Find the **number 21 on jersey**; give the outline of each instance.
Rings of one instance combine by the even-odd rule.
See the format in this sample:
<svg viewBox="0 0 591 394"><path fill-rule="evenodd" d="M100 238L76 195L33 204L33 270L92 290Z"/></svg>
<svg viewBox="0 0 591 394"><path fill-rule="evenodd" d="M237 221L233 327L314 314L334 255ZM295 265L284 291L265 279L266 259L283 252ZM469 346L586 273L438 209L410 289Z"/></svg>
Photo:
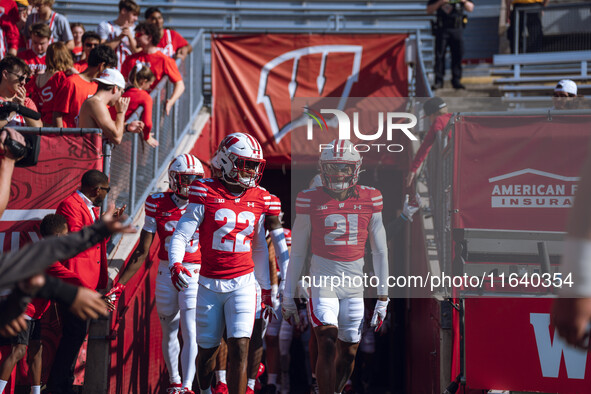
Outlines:
<svg viewBox="0 0 591 394"><path fill-rule="evenodd" d="M330 214L325 219L325 228L329 228L336 227L331 232L325 235L324 240L326 245L334 246L357 245L358 223L358 214L352 214L343 215L339 214ZM344 237L348 234L348 238Z"/></svg>

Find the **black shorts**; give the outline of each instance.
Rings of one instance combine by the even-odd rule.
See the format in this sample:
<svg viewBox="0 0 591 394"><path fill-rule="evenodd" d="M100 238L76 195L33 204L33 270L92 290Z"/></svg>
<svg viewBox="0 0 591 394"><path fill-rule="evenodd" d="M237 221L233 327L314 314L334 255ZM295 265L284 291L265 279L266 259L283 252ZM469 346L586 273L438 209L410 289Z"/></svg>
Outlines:
<svg viewBox="0 0 591 394"><path fill-rule="evenodd" d="M20 332L15 336L10 338L4 338L0 337L0 346L17 345L24 345L28 346L30 341L41 340L41 321L38 319L27 320L27 329Z"/></svg>

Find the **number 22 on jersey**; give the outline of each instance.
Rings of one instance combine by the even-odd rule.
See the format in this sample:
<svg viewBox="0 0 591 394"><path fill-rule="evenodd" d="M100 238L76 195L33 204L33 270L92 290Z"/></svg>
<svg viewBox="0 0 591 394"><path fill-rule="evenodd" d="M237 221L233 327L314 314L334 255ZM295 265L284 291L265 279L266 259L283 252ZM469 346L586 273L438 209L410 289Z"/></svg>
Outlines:
<svg viewBox="0 0 591 394"><path fill-rule="evenodd" d="M249 252L251 249L251 241L246 239L254 233L255 218L254 213L247 211L243 211L237 214L231 209L223 208L215 211L215 221L224 224L213 233L212 248L220 251L237 252ZM239 232L233 237L231 232L236 228L237 224L247 224L246 228Z"/></svg>

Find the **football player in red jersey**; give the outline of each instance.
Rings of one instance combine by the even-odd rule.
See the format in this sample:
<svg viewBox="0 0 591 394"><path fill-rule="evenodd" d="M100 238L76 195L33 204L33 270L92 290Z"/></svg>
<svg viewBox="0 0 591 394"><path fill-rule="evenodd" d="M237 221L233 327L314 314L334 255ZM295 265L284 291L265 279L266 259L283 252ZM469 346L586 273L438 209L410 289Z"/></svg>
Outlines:
<svg viewBox="0 0 591 394"><path fill-rule="evenodd" d="M170 383L166 394L181 393L194 393L191 390L196 371L195 361L197 356L196 329L195 313L201 255L199 248L199 231L192 234L185 246L182 262L169 268L168 253L172 236L178 222L187 209L189 194L189 185L198 178L204 178L203 166L197 158L189 154L183 154L176 157L169 165L168 172L171 191L153 194L147 198L145 205L146 219L140 236L140 240L118 282L108 294L116 305L118 296L146 259L156 232L160 241L158 256L160 260L155 292L156 305L162 329L162 350L169 373ZM181 352L178 337L179 321L182 328L183 347ZM179 373L178 363L179 353L181 353L182 379Z"/></svg>
<svg viewBox="0 0 591 394"><path fill-rule="evenodd" d="M341 393L353 369L356 352L359 345L364 308L363 287L357 287L353 284L332 282L334 278L363 278L364 252L368 237L371 245L374 272L379 281L377 289L378 300L373 315L371 325L378 331L385 317L388 301L387 292L388 260L386 235L382 219L383 200L381 193L374 188L357 185L362 159L349 140L334 140L330 149L322 149L319 164L323 187L314 187L299 193L296 200L296 216L292 230L292 247L282 308L284 319L298 321L298 311L294 300L298 281L301 277L309 243L312 251L310 274L312 279L311 294L308 306L318 345L316 376L320 393L327 394ZM325 286L321 282L323 278L330 278ZM339 356L335 364L335 356L338 352Z"/></svg>
<svg viewBox="0 0 591 394"><path fill-rule="evenodd" d="M179 266L178 262L183 261L185 246L199 227L200 247L203 258L199 281L200 288L197 297L197 341L199 348L197 360L199 382L201 393L209 393L214 371L216 355L224 329L226 329L228 350L227 375L228 390L230 394L244 394L246 390L246 373L248 346L255 318L257 293L255 281L259 283L264 292L263 303L267 306L271 305L267 244L265 240L264 216L271 211L271 195L263 188L258 186L265 164L261 146L255 138L245 133L232 133L223 139L214 158L220 167L216 179L203 179L191 186L187 211L180 220L172 237L169 258L172 267Z"/></svg>

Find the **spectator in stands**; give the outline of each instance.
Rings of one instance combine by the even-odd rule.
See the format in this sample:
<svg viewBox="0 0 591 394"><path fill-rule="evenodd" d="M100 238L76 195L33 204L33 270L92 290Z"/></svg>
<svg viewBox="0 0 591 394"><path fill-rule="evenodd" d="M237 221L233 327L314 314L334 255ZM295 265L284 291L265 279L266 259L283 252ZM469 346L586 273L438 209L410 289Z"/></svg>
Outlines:
<svg viewBox="0 0 591 394"><path fill-rule="evenodd" d="M143 130L144 141L151 147L155 147L159 145L158 141L156 140L151 132L152 124L152 116L153 100L147 92L155 78L149 67L146 66L139 62L131 71L128 78L128 84L122 96L129 99L129 105L125 116L125 120L131 117L140 106L143 108L141 119L144 123ZM117 114L115 107L110 107L110 112L112 119L116 119Z"/></svg>
<svg viewBox="0 0 591 394"><path fill-rule="evenodd" d="M13 140L23 145L26 143L23 136L15 130L11 128L2 126L0 133L0 218L1 218L7 206L10 195L12 174L14 170L15 164L21 157L15 157L11 151L6 149L4 144L8 136Z"/></svg>
<svg viewBox="0 0 591 394"><path fill-rule="evenodd" d="M26 96L27 91L25 87L30 79L31 71L27 64L17 57L12 56L8 56L0 61L0 102L13 102L19 104L35 111L37 111L36 105L30 98ZM6 120L0 121L0 126L23 126L42 127L42 121L26 117L16 113L12 113Z"/></svg>
<svg viewBox="0 0 591 394"><path fill-rule="evenodd" d="M19 54L19 57L28 64L34 74L39 74L45 72L46 66L46 52L49 45L50 44L51 34L50 28L44 23L40 22L32 26L30 34L31 48L24 51Z"/></svg>
<svg viewBox="0 0 591 394"><path fill-rule="evenodd" d="M125 80L118 70L111 68L104 71L94 80L98 85L96 94L86 100L81 106L79 116L79 127L86 128L100 128L103 132L103 138L108 139L111 143L120 144L122 141L124 131L135 132L141 132L143 127L143 122L139 121L135 121L128 124L125 123L125 116L129 103L129 98L122 98L121 96L125 86ZM116 111L116 118L114 122L109 112L109 106L115 107Z"/></svg>
<svg viewBox="0 0 591 394"><path fill-rule="evenodd" d="M78 231L87 226L91 225L100 219L100 206L110 189L108 176L97 170L89 170L83 174L80 187L58 205L56 213L65 216L70 232ZM63 393L71 393L74 380L73 372L78 353L87 333L87 322L74 315L64 308L60 308L62 325L62 337L56 352L47 387L52 394ZM67 261L68 268L79 276L80 281L88 288L93 290L106 288L107 282L106 240L103 241ZM122 212L118 209L114 216L119 217Z"/></svg>
<svg viewBox="0 0 591 394"><path fill-rule="evenodd" d="M425 102L423 109L425 114L424 116L429 118L431 126L417 152L411 165L406 184L407 187L411 187L417 175L418 170L426 158L436 138L437 132L443 131L451 118L452 114L448 112L447 106L444 100L436 96ZM416 205L413 200L412 204Z"/></svg>
<svg viewBox="0 0 591 394"><path fill-rule="evenodd" d="M437 18L433 27L433 33L435 36L435 63L434 67L435 79L435 84L432 89L438 89L443 87L445 72L445 55L448 47L450 48L451 58L452 85L454 89L465 89L465 85L461 84L462 70L462 58L464 53L463 30L467 21L464 11L471 12L474 8L473 0L428 0L427 13L430 14L436 13Z"/></svg>
<svg viewBox="0 0 591 394"><path fill-rule="evenodd" d="M118 59L117 69L121 69L122 65L128 56L138 51L135 38L135 24L138 18L140 11L140 7L132 0L121 0L119 3L119 16L113 21L106 21L102 22L98 25L97 32L101 38L101 42L108 45L116 51Z"/></svg>
<svg viewBox="0 0 591 394"><path fill-rule="evenodd" d="M26 22L25 31L26 39L30 39L29 30L32 26L38 23L45 23L49 28L51 33L49 39L49 43L61 41L65 43L69 50L73 50L74 46L73 36L70 27L69 23L66 17L52 10L54 0L33 0L32 5L36 8L37 12L29 15ZM34 45L34 43L29 44Z"/></svg>
<svg viewBox="0 0 591 394"><path fill-rule="evenodd" d="M182 77L174 60L168 57L158 50L156 46L160 40L158 29L155 25L147 22L141 22L136 28L136 38L138 45L142 51L127 58L122 67L122 71L123 75L129 75L133 67L136 67L138 61L149 66L155 77L155 79L151 87L152 90L164 76L168 76L169 80L174 84L174 88L170 97L166 102L165 111L168 116L174 104L181 96L185 88Z"/></svg>
<svg viewBox="0 0 591 394"><path fill-rule="evenodd" d="M0 0L0 6L4 10L0 17L1 33L2 35L0 43L0 59L7 55L11 55L16 56L18 49L20 37L20 33L17 24L19 21L19 8L16 2L11 0Z"/></svg>
<svg viewBox="0 0 591 394"><path fill-rule="evenodd" d="M564 79L559 81L554 89L553 96L553 109L559 110L572 109L576 109L577 86L575 82L568 79Z"/></svg>
<svg viewBox="0 0 591 394"><path fill-rule="evenodd" d="M92 49L100 45L100 36L95 31L89 31L84 33L82 37L83 51L81 59L74 64L74 67L79 73L85 71L88 66L87 60Z"/></svg>
<svg viewBox="0 0 591 394"><path fill-rule="evenodd" d="M41 120L45 126L51 126L53 121L53 109L57 92L64 82L67 77L66 73L70 72L73 66L71 55L64 42L57 42L52 44L48 48L46 58L47 68L45 73L33 75L31 80L26 87L30 97L36 105L42 116Z"/></svg>
<svg viewBox="0 0 591 394"><path fill-rule="evenodd" d="M82 38L85 32L84 24L77 22L70 23L70 28L72 32L73 40L73 44L74 46L72 50L72 54L74 62L78 62L82 58L83 52L83 42Z"/></svg>
<svg viewBox="0 0 591 394"><path fill-rule="evenodd" d="M18 18L19 19L15 22L19 32L19 40L17 46L17 51L20 52L28 48L25 39L25 27L27 19L31 12L33 7L29 4L28 0L17 0Z"/></svg>
<svg viewBox="0 0 591 394"><path fill-rule="evenodd" d="M541 20L541 8L547 6L550 0L505 0L506 6L506 20L508 24L507 35L509 40L512 53L528 53L541 51L543 42L543 32ZM519 28L517 40L517 48L515 45L515 28L518 14L519 16ZM523 49L523 40L525 29L527 29L527 39L525 45Z"/></svg>
<svg viewBox="0 0 591 394"><path fill-rule="evenodd" d="M53 125L57 127L78 127L78 115L83 102L96 93L97 85L93 80L106 69L115 67L117 63L117 58L113 49L105 45L99 45L90 52L88 62L88 67L81 73L68 76L57 93L55 101L53 117Z"/></svg>
<svg viewBox="0 0 591 394"><path fill-rule="evenodd" d="M164 19L160 10L156 7L150 7L145 12L145 17L146 21L157 26L161 38L156 47L164 54L175 59L179 59L183 60L188 54L192 52L192 47L180 34L173 30L164 28Z"/></svg>

